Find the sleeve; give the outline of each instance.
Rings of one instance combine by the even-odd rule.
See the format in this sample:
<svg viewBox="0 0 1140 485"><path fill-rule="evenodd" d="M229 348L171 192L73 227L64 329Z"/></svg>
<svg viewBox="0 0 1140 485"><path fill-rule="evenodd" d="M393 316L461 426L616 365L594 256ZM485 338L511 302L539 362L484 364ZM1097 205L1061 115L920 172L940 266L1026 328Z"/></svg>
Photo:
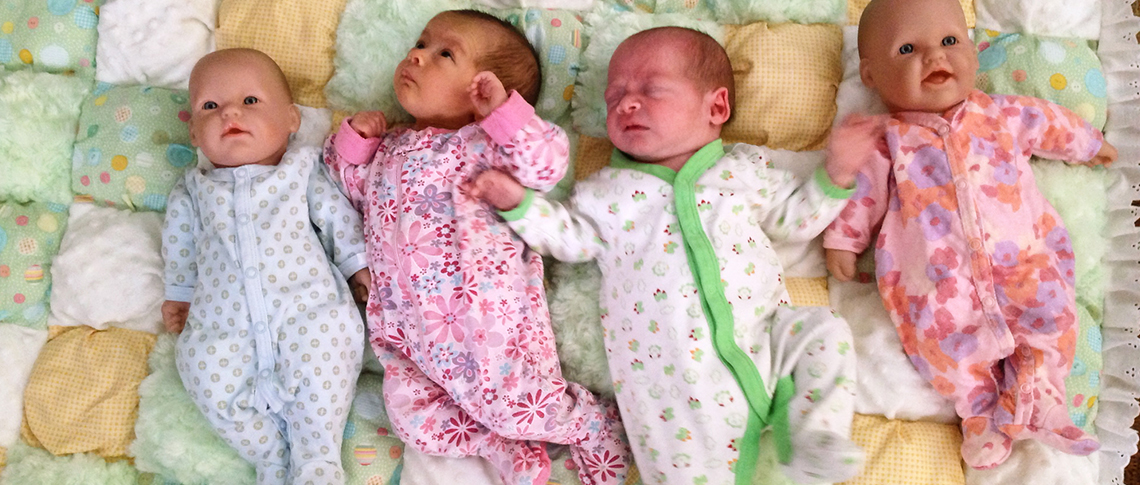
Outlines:
<svg viewBox="0 0 1140 485"><path fill-rule="evenodd" d="M558 126L543 120L535 114L534 110L517 92L512 91L507 101L478 123L492 141L486 156L491 167L500 169L511 174L524 186L542 191L550 191L565 175L569 166L569 141L565 132Z"/></svg>
<svg viewBox="0 0 1140 485"><path fill-rule="evenodd" d="M824 232L823 248L845 250L861 254L870 244L872 235L885 216L888 205L888 190L892 166L887 150L886 144L882 143L856 176L856 191L847 202L839 215Z"/></svg>
<svg viewBox="0 0 1140 485"><path fill-rule="evenodd" d="M329 167L333 180L341 187L351 202L359 211L365 202L365 185L367 178L368 163L372 160L380 144L380 138L362 138L349 124L351 118L346 118L342 123L339 131L330 135L326 141L323 152L324 163Z"/></svg>
<svg viewBox="0 0 1140 485"><path fill-rule="evenodd" d="M361 217L333 181L323 164L317 163L310 172L307 193L310 220L315 226L318 238L333 263L347 279L360 270L367 266L366 254Z"/></svg>
<svg viewBox="0 0 1140 485"><path fill-rule="evenodd" d="M197 277L196 239L201 230L196 210L183 177L176 184L169 197L162 233L162 246L161 251L165 264L164 276L165 286L165 300L188 302L192 299Z"/></svg>
<svg viewBox="0 0 1140 485"><path fill-rule="evenodd" d="M807 242L819 235L844 207L845 201L855 190L836 186L822 167L818 168L809 180L802 180L790 172L771 168L761 155L756 175L760 178L755 184L762 201L753 206L763 231L772 239L793 242Z"/></svg>
<svg viewBox="0 0 1140 485"><path fill-rule="evenodd" d="M1015 115L1006 115L1011 111L1003 108L1002 112L1007 118L1007 122L1020 125L1020 140L1024 147L1039 157L1066 161L1070 163L1082 163L1091 160L1101 148L1104 142L1103 134L1078 115L1066 108L1045 100L1031 97L1017 96L1003 98L1004 103L1020 108Z"/></svg>
<svg viewBox="0 0 1140 485"><path fill-rule="evenodd" d="M593 260L604 252L608 246L601 236L597 225L593 219L574 208L577 194L573 195L567 204L549 200L529 189L526 198L516 209L499 212L516 233L533 249L543 255L548 255L565 262L583 262Z"/></svg>

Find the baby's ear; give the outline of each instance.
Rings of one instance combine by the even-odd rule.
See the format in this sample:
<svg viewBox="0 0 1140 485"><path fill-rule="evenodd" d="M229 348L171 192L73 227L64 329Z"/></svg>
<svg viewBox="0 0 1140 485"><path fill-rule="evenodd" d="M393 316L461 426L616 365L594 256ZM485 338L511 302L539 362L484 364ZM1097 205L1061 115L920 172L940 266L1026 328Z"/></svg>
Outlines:
<svg viewBox="0 0 1140 485"><path fill-rule="evenodd" d="M871 74L870 61L865 58L860 58L859 72L862 83L869 89L874 89L874 82Z"/></svg>
<svg viewBox="0 0 1140 485"><path fill-rule="evenodd" d="M728 89L722 86L718 88L711 93L710 113L713 124L718 125L724 125L729 119L731 115L731 107L728 98Z"/></svg>
<svg viewBox="0 0 1140 485"><path fill-rule="evenodd" d="M299 109L297 105L293 104L290 108L290 114L289 125L291 133L295 133L299 130L301 123L301 114Z"/></svg>

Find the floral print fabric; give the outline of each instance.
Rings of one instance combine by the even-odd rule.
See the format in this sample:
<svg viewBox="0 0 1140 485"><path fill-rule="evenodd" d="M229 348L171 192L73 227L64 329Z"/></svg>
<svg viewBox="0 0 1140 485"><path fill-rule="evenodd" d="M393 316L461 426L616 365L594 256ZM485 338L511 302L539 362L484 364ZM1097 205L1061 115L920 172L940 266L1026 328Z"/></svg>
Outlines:
<svg viewBox="0 0 1140 485"><path fill-rule="evenodd" d="M1074 257L1068 235L1058 215L1037 190L1029 162L1030 154L1079 162L1091 159L1102 146L1103 136L1074 113L1041 99L1012 96L989 96L977 90L945 117L926 113L897 113L889 120L884 143L859 176L859 191L825 234L824 246L861 253L870 243L872 234L881 221L881 230L875 245L876 274L883 302L899 332L904 348L922 375L941 393L953 399L964 424L963 456L971 466L991 466L1005 459L1012 439L1036 438L1070 453L1088 454L1096 445L1069 420L1065 405L1064 379L1071 365L1077 334L1074 288Z"/></svg>

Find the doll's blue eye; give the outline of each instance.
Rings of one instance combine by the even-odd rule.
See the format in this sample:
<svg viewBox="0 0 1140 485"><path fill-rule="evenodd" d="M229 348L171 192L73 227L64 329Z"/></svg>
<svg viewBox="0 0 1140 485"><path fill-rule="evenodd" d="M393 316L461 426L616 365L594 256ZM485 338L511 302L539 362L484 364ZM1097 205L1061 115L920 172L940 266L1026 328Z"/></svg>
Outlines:
<svg viewBox="0 0 1140 485"><path fill-rule="evenodd" d="M944 38L943 37L942 42L941 41L942 46L949 46L956 45L958 42L955 36L948 36Z"/></svg>
<svg viewBox="0 0 1140 485"><path fill-rule="evenodd" d="M250 105L258 103L260 101L254 96L248 96L244 98L243 103L246 105Z"/></svg>
<svg viewBox="0 0 1140 485"><path fill-rule="evenodd" d="M907 54L912 53L914 49L912 44L903 44L899 49L899 53L902 54Z"/></svg>
<svg viewBox="0 0 1140 485"><path fill-rule="evenodd" d="M212 101L206 101L202 106L203 109L210 110L215 109L219 106L214 102Z"/></svg>

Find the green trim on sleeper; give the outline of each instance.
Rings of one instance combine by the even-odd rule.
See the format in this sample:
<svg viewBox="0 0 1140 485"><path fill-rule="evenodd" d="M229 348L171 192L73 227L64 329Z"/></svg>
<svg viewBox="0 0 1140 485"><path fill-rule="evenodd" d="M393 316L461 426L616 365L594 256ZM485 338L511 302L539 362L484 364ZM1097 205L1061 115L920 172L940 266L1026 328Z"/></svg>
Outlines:
<svg viewBox="0 0 1140 485"><path fill-rule="evenodd" d="M813 177L822 189L825 195L834 199L848 199L855 193L856 186L849 188L844 188L836 185L831 179L824 167L820 166L815 171Z"/></svg>
<svg viewBox="0 0 1140 485"><path fill-rule="evenodd" d="M677 172L652 164L638 164L628 160L616 150L610 162L617 167L638 170L672 183L674 190L674 201L686 254L709 326L713 345L718 357L735 379L749 406L749 416L742 443L738 443L739 455L734 471L737 485L749 484L758 459L760 433L766 423L771 401L767 395L764 383L753 361L734 341L734 315L725 294L716 253L705 231L698 211L695 190L698 179L725 155L722 141L718 139L701 148Z"/></svg>
<svg viewBox="0 0 1140 485"><path fill-rule="evenodd" d="M771 414L771 423L777 451L777 456L780 463L785 464L790 463L793 456L793 447L791 441L791 434L789 418L790 405L796 393L794 379L789 375L780 378L777 382Z"/></svg>
<svg viewBox="0 0 1140 485"><path fill-rule="evenodd" d="M526 213L533 203L534 197L534 189L526 188L524 199L513 209L506 211L498 211L499 215L507 221L515 221L521 219Z"/></svg>

